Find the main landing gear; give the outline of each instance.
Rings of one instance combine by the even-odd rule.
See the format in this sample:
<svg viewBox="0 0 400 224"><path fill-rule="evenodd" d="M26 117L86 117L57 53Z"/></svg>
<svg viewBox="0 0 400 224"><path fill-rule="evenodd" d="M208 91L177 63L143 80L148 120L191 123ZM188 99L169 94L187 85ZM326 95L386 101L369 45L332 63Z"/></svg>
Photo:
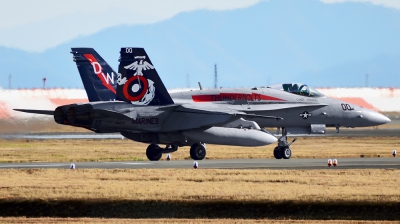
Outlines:
<svg viewBox="0 0 400 224"><path fill-rule="evenodd" d="M282 135L278 140L278 146L274 148L274 152L273 153L275 158L278 159L290 159L292 154L290 147L290 145L294 143L296 141L296 137L292 142L288 143L287 138L287 133L286 128L282 128Z"/></svg>
<svg viewBox="0 0 400 224"><path fill-rule="evenodd" d="M176 145L170 144L165 147L167 148L161 148L159 145L155 144L151 144L147 147L146 154L147 158L151 161L157 161L161 159L163 153L169 153L174 152L178 150L178 146ZM193 160L202 160L205 158L206 154L206 147L205 143L196 143L191 146L190 151L190 155Z"/></svg>
<svg viewBox="0 0 400 224"><path fill-rule="evenodd" d="M203 160L205 158L206 154L206 147L205 143L196 143L192 145L190 149L190 155L193 160Z"/></svg>
<svg viewBox="0 0 400 224"><path fill-rule="evenodd" d="M178 150L178 146L176 145L166 145L166 148L162 148L158 145L156 144L151 144L147 147L146 154L147 158L151 161L157 161L161 159L163 153L169 153L174 152Z"/></svg>

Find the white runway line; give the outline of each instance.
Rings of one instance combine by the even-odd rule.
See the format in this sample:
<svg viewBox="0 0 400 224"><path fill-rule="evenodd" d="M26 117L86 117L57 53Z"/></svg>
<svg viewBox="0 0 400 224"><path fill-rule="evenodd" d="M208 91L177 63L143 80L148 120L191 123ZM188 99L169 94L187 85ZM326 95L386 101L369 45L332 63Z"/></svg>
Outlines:
<svg viewBox="0 0 400 224"><path fill-rule="evenodd" d="M68 168L68 165L62 164L52 164L48 165L44 164L42 165L12 165L0 166L0 168L11 168L15 167L13 168L26 167L56 167L67 166Z"/></svg>
<svg viewBox="0 0 400 224"><path fill-rule="evenodd" d="M135 165L150 165L153 163L142 163L128 162L104 162L102 163L107 163L120 164Z"/></svg>

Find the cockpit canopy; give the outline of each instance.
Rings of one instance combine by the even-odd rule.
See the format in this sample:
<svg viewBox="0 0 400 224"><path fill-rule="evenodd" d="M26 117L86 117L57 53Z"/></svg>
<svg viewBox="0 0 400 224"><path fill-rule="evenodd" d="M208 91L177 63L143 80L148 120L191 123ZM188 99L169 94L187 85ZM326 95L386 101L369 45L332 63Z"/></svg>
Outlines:
<svg viewBox="0 0 400 224"><path fill-rule="evenodd" d="M270 86L266 87L284 91L298 95L310 97L323 97L324 95L316 90L314 89L313 89L305 84L297 83L286 83L282 84L277 84Z"/></svg>

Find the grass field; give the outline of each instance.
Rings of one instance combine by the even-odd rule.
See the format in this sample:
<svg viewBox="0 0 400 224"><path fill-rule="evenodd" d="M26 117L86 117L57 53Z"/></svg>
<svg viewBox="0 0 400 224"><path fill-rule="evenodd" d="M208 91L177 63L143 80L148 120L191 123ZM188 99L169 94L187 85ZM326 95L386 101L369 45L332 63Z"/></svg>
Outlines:
<svg viewBox="0 0 400 224"><path fill-rule="evenodd" d="M398 178L400 174L400 170L379 170L375 169L351 170L236 170L202 169L198 170L190 169L116 169L112 170L92 169L79 169L75 170L63 169L9 169L0 171L0 198L5 199L15 198L34 199L98 199L119 200L123 199L130 200L220 200L255 201L259 200L278 201L311 201L315 202L338 201L364 201L377 202L381 201L400 202L400 189L398 185Z"/></svg>
<svg viewBox="0 0 400 224"><path fill-rule="evenodd" d="M10 140L0 139L0 162L36 162L40 161L53 162L105 161L120 161L147 160L145 152L148 145L131 141L126 139L93 139L75 140L71 139L63 140L36 140L16 139ZM293 158L329 158L360 157L390 157L393 149L400 145L400 138L396 137L300 137L292 146L293 154ZM273 158L272 152L276 144L262 147L242 147L211 145L207 145L207 159L261 158ZM189 147L181 147L178 151L171 154L172 159L190 159L189 152Z"/></svg>
<svg viewBox="0 0 400 224"><path fill-rule="evenodd" d="M1 216L58 217L149 218L241 218L252 219L259 218L282 219L354 219L399 220L400 216L396 209L400 204L400 190L398 186L398 178L400 171L396 169L384 170L373 169L355 170L236 170L192 169L117 169L113 170L79 169L75 170L63 169L12 169L8 170L0 170L0 212Z"/></svg>

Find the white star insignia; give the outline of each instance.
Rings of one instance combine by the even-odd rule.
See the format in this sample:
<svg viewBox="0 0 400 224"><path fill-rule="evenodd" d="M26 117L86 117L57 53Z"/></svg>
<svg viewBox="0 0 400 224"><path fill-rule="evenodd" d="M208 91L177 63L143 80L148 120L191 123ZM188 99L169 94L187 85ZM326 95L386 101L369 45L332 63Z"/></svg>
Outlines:
<svg viewBox="0 0 400 224"><path fill-rule="evenodd" d="M308 119L307 118L312 116L312 114L307 112L308 111L305 111L302 113L298 115L304 119Z"/></svg>

